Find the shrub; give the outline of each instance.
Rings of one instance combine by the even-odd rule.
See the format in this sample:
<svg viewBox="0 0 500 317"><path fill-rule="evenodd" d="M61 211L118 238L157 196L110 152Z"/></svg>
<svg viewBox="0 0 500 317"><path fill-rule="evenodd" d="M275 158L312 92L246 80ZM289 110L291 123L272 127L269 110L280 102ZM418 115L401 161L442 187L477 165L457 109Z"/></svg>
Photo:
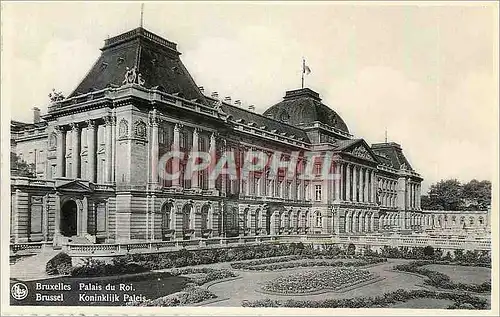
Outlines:
<svg viewBox="0 0 500 317"><path fill-rule="evenodd" d="M170 306L184 306L201 302L214 298L216 298L216 295L204 288L199 287L194 285L187 285L184 289L178 292L152 300L147 300L140 302L130 302L126 304L129 306L159 306L163 307Z"/></svg>
<svg viewBox="0 0 500 317"><path fill-rule="evenodd" d="M71 257L67 254L63 252L60 252L47 262L46 267L46 272L48 275L65 274L70 274L71 272L72 262Z"/></svg>
<svg viewBox="0 0 500 317"><path fill-rule="evenodd" d="M452 309L471 307L483 310L488 309L488 304L486 299L479 297L466 294L448 293L444 293L426 290L414 290L408 291L401 289L394 292L382 294L381 296L371 297L358 297L347 299L329 299L313 301L314 300L297 300L291 299L284 301L279 300L263 299L252 301L243 301L241 306L248 307L289 307L312 308L353 308L388 307L397 302L405 302L411 299L421 298L444 299L454 301L454 305L448 307Z"/></svg>
<svg viewBox="0 0 500 317"><path fill-rule="evenodd" d="M184 269L175 269L171 270L171 274L175 276L179 275L196 274L202 273L205 275L193 277L189 278L191 282L197 285L202 285L209 282L213 281L238 276L234 272L224 269L200 268L186 268Z"/></svg>
<svg viewBox="0 0 500 317"><path fill-rule="evenodd" d="M147 271L147 268L139 264L132 262L127 262L127 259L119 257L114 259L113 258L113 263L109 264L102 261L91 258L85 259L83 265L72 268L71 276L87 277L106 276L124 274L128 274L139 273Z"/></svg>
<svg viewBox="0 0 500 317"><path fill-rule="evenodd" d="M433 286L437 288L450 289L455 289L480 293L491 292L491 282L485 282L481 284L476 284L454 283L448 275L438 272L423 268L421 266L433 263L441 264L445 264L447 262L427 261L415 261L408 264L397 265L393 267L396 270L420 274L425 276L429 279L424 280L424 284Z"/></svg>

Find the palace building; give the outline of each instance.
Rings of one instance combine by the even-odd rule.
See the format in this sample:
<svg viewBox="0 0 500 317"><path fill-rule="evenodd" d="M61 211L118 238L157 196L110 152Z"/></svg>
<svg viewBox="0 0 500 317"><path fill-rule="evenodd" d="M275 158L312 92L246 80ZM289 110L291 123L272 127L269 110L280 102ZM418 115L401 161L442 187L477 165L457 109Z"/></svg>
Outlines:
<svg viewBox="0 0 500 317"><path fill-rule="evenodd" d="M420 207L422 177L414 170L397 142L370 144L350 134L347 124L335 111L323 103L319 94L308 88L287 91L282 100L260 114L227 97L223 99L215 93L208 95L195 82L181 61L177 45L142 28L138 28L105 40L101 55L73 92L67 98L55 93L45 115L35 108L34 123L11 122L11 148L21 159L34 166L34 178L11 176L11 242L15 244L42 242L55 245L76 244L107 244L152 241L203 240L209 241L223 237L240 237L377 234L385 232L413 233L438 225ZM158 168L161 157L169 151L205 151L218 158L227 150L235 153L236 165L241 166L247 152L253 149L267 153L282 152L284 161L291 152L331 153L337 178L304 180L299 178L306 157L299 160L298 174L291 179L281 173L271 176L266 170L253 172L246 177L232 178L225 174L211 180L206 170L196 172L194 178L185 177L185 161L171 161L166 168L180 170L180 177L172 180L160 178Z"/></svg>

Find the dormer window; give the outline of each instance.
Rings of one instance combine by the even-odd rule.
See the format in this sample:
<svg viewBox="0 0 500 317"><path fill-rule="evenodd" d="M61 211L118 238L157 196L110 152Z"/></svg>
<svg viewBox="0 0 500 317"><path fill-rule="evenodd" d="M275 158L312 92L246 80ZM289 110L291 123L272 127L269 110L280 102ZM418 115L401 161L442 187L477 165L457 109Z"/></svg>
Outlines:
<svg viewBox="0 0 500 317"><path fill-rule="evenodd" d="M283 112L280 116L280 121L287 123L289 121L290 117L288 113L287 112Z"/></svg>

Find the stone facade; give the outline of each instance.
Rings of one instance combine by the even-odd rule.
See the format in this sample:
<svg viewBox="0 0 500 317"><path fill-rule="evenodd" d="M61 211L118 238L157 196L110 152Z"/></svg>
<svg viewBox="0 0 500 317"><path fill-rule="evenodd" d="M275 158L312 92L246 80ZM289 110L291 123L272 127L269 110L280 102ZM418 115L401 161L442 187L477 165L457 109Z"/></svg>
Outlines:
<svg viewBox="0 0 500 317"><path fill-rule="evenodd" d="M36 165L36 178L12 177L11 239L15 243L46 241L57 245L70 243L91 244L142 241L188 240L221 237L299 234L304 235L375 234L383 232L414 232L431 228L429 214L420 209L421 178L405 158L400 145L393 143L381 143L370 146L362 139L356 139L347 131L347 126L335 112L322 104L318 94L307 88L287 92L284 101L270 108L262 115L243 108L239 102L221 101L215 93L208 97L194 82L180 60L175 44L139 28L107 40L102 55L84 80L68 98L55 100L42 120L33 124L12 122L11 133L11 149L26 161ZM338 178L303 180L299 177L309 158L299 157L298 174L291 178L279 174L270 177L266 170L233 179L226 175L212 180L206 171L197 171L194 178L183 177L186 170L185 162L175 160L164 167L171 171L180 171L181 178L166 181L159 176L159 162L164 154L175 150L188 153L193 150L205 151L218 158L229 150L235 154L236 164L240 167L249 151L258 150L270 155L278 150L286 161L293 151L315 153L333 153L333 168ZM433 223L446 216L435 214Z"/></svg>

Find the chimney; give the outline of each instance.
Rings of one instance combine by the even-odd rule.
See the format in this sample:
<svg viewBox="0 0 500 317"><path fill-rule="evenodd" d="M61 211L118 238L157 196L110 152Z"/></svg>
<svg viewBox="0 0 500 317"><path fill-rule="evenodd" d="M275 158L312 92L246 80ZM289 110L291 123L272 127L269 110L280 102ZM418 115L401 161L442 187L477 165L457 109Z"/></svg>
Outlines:
<svg viewBox="0 0 500 317"><path fill-rule="evenodd" d="M33 122L35 123L39 123L40 121L40 109L38 107L34 107L33 110Z"/></svg>
<svg viewBox="0 0 500 317"><path fill-rule="evenodd" d="M224 99L225 102L230 103L231 103L231 97L230 96L226 96Z"/></svg>
<svg viewBox="0 0 500 317"><path fill-rule="evenodd" d="M216 98L217 100L218 96L218 92L212 92L211 96L212 98Z"/></svg>
<svg viewBox="0 0 500 317"><path fill-rule="evenodd" d="M248 109L253 112L254 110L255 112L255 104L254 106L253 104L249 106Z"/></svg>
<svg viewBox="0 0 500 317"><path fill-rule="evenodd" d="M204 94L204 87L202 86L200 86L198 87L201 93Z"/></svg>
<svg viewBox="0 0 500 317"><path fill-rule="evenodd" d="M241 106L241 100L235 100L234 104L237 106Z"/></svg>

